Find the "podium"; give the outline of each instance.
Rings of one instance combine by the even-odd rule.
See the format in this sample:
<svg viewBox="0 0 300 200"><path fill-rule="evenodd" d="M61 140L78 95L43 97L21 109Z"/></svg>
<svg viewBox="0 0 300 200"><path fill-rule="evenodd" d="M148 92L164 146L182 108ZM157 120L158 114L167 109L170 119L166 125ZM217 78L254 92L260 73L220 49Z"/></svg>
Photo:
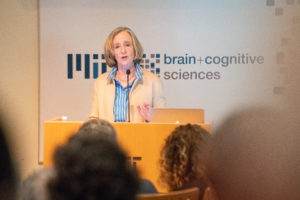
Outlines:
<svg viewBox="0 0 300 200"><path fill-rule="evenodd" d="M168 135L178 126L183 124L159 123L112 123L117 132L117 136L118 142L123 150L127 153L131 165L137 169L141 177L149 179L154 184L158 191L163 192L165 191L158 182L159 172L159 162L158 164L161 149ZM53 154L57 146L64 144L72 134L75 134L83 122L79 121L44 121L44 159L43 166L51 166L53 161L52 160ZM207 130L210 131L210 124L198 124Z"/></svg>

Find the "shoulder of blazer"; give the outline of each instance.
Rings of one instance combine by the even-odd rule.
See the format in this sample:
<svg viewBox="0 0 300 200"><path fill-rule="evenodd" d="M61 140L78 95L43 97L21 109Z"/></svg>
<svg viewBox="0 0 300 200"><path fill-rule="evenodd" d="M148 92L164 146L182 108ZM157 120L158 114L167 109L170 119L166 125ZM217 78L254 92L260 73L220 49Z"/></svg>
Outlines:
<svg viewBox="0 0 300 200"><path fill-rule="evenodd" d="M95 83L96 82L98 84L110 84L114 82L110 79L107 79L107 77L109 73L110 72L106 72L102 74L96 79Z"/></svg>

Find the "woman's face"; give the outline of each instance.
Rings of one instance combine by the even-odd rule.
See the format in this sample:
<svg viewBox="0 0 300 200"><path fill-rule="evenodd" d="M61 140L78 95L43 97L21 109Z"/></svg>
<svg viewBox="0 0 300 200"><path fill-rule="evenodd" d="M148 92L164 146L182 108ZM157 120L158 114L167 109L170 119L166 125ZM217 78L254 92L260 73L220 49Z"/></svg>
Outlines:
<svg viewBox="0 0 300 200"><path fill-rule="evenodd" d="M115 36L113 40L113 50L118 67L128 69L132 66L133 66L134 53L134 49L132 39L130 35L130 34L125 31L122 31Z"/></svg>

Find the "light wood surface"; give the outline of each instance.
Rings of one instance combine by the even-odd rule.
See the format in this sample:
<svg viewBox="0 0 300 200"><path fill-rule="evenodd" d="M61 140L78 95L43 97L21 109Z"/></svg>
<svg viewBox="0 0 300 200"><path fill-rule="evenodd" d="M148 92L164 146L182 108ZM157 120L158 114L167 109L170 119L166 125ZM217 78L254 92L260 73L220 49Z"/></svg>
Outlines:
<svg viewBox="0 0 300 200"><path fill-rule="evenodd" d="M137 200L199 200L199 190L197 187L193 187L193 188L184 189L176 191L169 192L167 193L149 194L138 194L137 196Z"/></svg>
<svg viewBox="0 0 300 200"><path fill-rule="evenodd" d="M200 123L204 123L204 110L202 109L196 109L178 108L153 108L152 113L151 122L160 123L182 123L180 124L189 123L195 123L199 124Z"/></svg>
<svg viewBox="0 0 300 200"><path fill-rule="evenodd" d="M149 123L112 123L116 130L118 137L118 141L120 145L128 155L132 165L137 167L141 177L151 180L158 190L159 191L165 191L158 183L159 168L158 162L161 148L164 143L165 139L175 128L182 124L171 124ZM44 166L52 165L52 157L56 147L66 142L70 136L76 132L82 124L84 122L76 121L46 121L44 124ZM210 131L210 124L199 124L208 131Z"/></svg>

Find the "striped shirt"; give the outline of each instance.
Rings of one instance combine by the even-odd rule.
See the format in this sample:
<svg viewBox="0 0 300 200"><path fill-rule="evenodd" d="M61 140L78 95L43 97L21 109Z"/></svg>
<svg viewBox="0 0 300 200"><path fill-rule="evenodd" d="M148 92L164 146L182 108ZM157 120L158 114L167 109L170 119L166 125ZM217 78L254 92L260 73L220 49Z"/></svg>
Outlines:
<svg viewBox="0 0 300 200"><path fill-rule="evenodd" d="M115 95L114 106L113 110L114 114L115 122L124 122L127 120L128 102L128 96L127 86L124 88L116 78L117 67L113 67L107 78L110 79L114 80L115 86ZM141 68L139 64L135 64L136 70L135 79L129 85L129 94L130 92L132 87L136 79L142 79L142 75Z"/></svg>

